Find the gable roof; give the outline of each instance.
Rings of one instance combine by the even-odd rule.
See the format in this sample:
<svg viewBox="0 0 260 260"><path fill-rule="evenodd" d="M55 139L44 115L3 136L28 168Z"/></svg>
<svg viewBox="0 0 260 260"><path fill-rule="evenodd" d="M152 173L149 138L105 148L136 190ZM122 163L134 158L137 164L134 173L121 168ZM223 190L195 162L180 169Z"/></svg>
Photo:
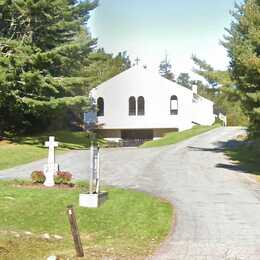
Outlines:
<svg viewBox="0 0 260 260"><path fill-rule="evenodd" d="M157 73L152 72L140 65L139 65L131 67L127 70L124 71L110 79L102 83L95 88L93 89L100 89L105 88L111 86L112 82L114 84L122 85L122 82L125 82L129 84L129 85L139 83L143 83L144 87L148 88L162 86L170 89L174 89L185 94L191 94L194 92L193 91L189 89L167 79L163 77ZM205 98L202 99L206 100L211 101ZM200 97L199 95L196 96Z"/></svg>
<svg viewBox="0 0 260 260"><path fill-rule="evenodd" d="M163 85L173 88L171 87L176 87L181 88L185 91L191 92L192 91L188 89L157 74L152 72L140 65L136 66L134 66L124 71L110 79L102 83L95 88L100 88L104 87L110 83L111 82L122 81L126 81L137 80L142 82L151 83L149 86L151 86L155 85L154 82L161 83L161 85Z"/></svg>

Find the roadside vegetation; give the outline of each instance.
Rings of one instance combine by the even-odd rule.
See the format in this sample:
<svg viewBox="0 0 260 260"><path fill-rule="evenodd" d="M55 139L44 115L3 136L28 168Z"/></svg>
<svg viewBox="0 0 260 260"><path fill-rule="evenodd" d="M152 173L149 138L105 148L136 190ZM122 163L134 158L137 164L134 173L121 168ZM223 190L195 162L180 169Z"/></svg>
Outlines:
<svg viewBox="0 0 260 260"><path fill-rule="evenodd" d="M235 147L231 148L226 148L226 153L239 167L245 171L255 175L257 175L257 179L260 180L260 138L255 139L251 140L239 139L237 140L237 144Z"/></svg>
<svg viewBox="0 0 260 260"><path fill-rule="evenodd" d="M50 132L38 135L31 136L13 137L8 138L0 142L0 170L10 168L19 165L31 162L36 160L41 159L47 156L48 149L44 147L44 142L48 140L49 136L53 135L58 142L59 140L59 146L57 150L59 154L59 152L64 152L75 149L83 149L88 148L90 144L90 140L89 136L87 132L57 131L53 132ZM100 138L100 143L104 142Z"/></svg>
<svg viewBox="0 0 260 260"><path fill-rule="evenodd" d="M152 147L157 147L174 144L185 140L195 136L206 132L221 126L218 123L211 126L194 126L192 129L183 131L181 132L171 132L167 134L162 138L158 140L145 142L141 147L147 148Z"/></svg>
<svg viewBox="0 0 260 260"><path fill-rule="evenodd" d="M46 259L47 256L54 255L60 256L64 259L72 258L75 254L75 252L66 212L67 205L74 205L81 237L86 257L83 259L100 259L103 257L114 257L117 259L143 259L152 253L166 237L171 230L173 218L173 210L171 205L167 202L144 193L120 189L110 188L106 188L109 192L109 199L98 209L90 209L78 207L78 201L80 190L85 189L84 184L77 184L75 188L65 189L54 188L50 189L33 187L26 182L18 181L7 182L0 181L0 213L2 217L0 224L0 259Z"/></svg>

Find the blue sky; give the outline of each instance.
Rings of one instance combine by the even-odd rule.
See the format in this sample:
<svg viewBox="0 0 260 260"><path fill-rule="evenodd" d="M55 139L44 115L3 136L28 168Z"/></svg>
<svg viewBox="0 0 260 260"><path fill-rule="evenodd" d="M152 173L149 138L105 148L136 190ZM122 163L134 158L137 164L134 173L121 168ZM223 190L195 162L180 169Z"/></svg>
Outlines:
<svg viewBox="0 0 260 260"><path fill-rule="evenodd" d="M157 71L160 62L167 52L173 66L173 70L177 75L181 72L191 72L193 64L190 58L193 53L199 57L205 59L217 69L225 69L228 64L228 60L225 49L219 43L225 32L225 27L229 27L232 18L228 12L234 8L234 0L220 0L216 1L204 0L163 0L159 1L149 0L100 0L99 7L92 13L89 25L89 29L93 36L98 38L98 43L99 47L104 47L107 52L114 53L126 50L133 61L138 56L143 63L147 65L149 69Z"/></svg>

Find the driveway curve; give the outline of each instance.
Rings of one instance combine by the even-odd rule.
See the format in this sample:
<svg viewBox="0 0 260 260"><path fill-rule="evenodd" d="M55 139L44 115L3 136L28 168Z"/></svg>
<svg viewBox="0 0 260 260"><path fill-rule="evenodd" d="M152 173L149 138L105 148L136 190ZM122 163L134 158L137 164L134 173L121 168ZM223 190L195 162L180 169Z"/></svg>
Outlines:
<svg viewBox="0 0 260 260"><path fill-rule="evenodd" d="M145 191L167 199L175 205L177 221L174 230L155 255L150 259L163 260L244 260L260 260L260 186L249 179L247 175L226 158L223 152L223 145L232 144L231 139L244 131L239 128L220 128L174 145L160 148L142 149L129 148L117 149L108 149L102 150L101 161L102 179L106 184ZM57 157L62 169L73 171L75 179L87 179L89 172L89 151L74 151ZM47 159L0 172L0 178L27 178L32 170L41 169Z"/></svg>

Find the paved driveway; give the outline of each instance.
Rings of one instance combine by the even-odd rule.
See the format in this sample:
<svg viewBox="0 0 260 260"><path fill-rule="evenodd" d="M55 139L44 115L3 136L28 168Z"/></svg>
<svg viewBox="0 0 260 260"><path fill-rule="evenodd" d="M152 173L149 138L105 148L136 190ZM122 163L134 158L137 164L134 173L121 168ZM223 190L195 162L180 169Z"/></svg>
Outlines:
<svg viewBox="0 0 260 260"><path fill-rule="evenodd" d="M174 231L152 259L161 260L167 259L172 260L205 260L217 259L236 260L260 260L260 186L254 183L241 171L225 157L222 150L223 144L244 130L237 128L220 128L178 144L162 148L146 149L135 149L131 148L102 150L102 177L105 183L116 186L133 188L146 191L165 198L175 205L177 213L177 222ZM89 157L89 151L75 151L58 157L61 167L72 172L77 179L88 179ZM44 162L44 160L31 164L0 172L0 178L29 177L31 171L35 169L41 169Z"/></svg>

